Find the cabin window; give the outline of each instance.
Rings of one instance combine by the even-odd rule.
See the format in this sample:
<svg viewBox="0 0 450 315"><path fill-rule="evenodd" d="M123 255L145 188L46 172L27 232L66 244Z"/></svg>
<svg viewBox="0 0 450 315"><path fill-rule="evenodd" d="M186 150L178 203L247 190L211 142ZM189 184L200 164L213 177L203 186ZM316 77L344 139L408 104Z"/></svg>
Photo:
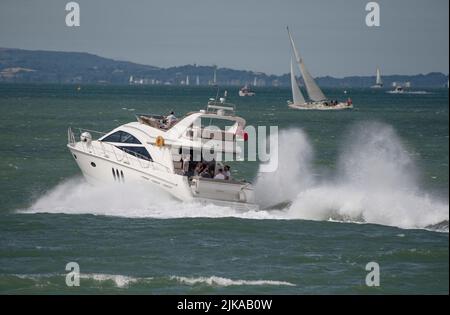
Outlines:
<svg viewBox="0 0 450 315"><path fill-rule="evenodd" d="M141 144L141 142L132 135L126 132L122 131L118 131L112 134L111 134L103 139L102 140L102 141L107 142L124 143L137 144Z"/></svg>
<svg viewBox="0 0 450 315"><path fill-rule="evenodd" d="M92 167L96 167L96 164L93 162L90 163Z"/></svg>
<svg viewBox="0 0 450 315"><path fill-rule="evenodd" d="M143 147L131 146L118 146L118 148L128 153L129 154L142 159L150 161L154 161L153 160L151 156L147 150Z"/></svg>

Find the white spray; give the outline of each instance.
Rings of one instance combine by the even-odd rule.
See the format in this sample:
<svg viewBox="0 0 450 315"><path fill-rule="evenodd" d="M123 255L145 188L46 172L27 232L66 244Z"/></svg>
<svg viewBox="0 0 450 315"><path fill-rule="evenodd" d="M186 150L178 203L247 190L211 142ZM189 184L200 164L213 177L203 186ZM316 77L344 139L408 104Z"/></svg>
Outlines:
<svg viewBox="0 0 450 315"><path fill-rule="evenodd" d="M448 204L428 195L419 189L416 168L407 151L391 126L366 122L354 128L338 159L336 173L326 180L316 181L312 173L313 149L303 131L298 129L281 131L279 135L278 170L273 173L262 173L257 176L255 187L258 202L263 208L280 202L291 201L291 205L281 211L260 211L240 212L232 208L192 203L180 203L161 191L150 191L138 186L114 185L99 187L90 186L81 179L71 179L62 183L40 198L28 209L22 211L29 213L43 212L56 213L109 215L113 216L165 218L202 217L236 217L252 219L289 219L334 220L372 223L409 228L421 228L448 221Z"/></svg>
<svg viewBox="0 0 450 315"><path fill-rule="evenodd" d="M286 217L303 219L322 220L334 219L343 221L364 222L395 226L406 228L422 228L448 220L448 204L431 197L419 189L416 169L413 162L392 127L377 123L364 123L353 128L348 141L344 144L344 149L338 160L336 174L327 180L307 187L306 183L313 183L308 172L293 174L293 171L313 169L310 161L301 157L297 159L299 163L307 163L301 167L282 169L274 177L287 179L298 178L297 182L293 183L288 182L283 185L289 187L294 184L298 187L298 182L302 183L301 188L293 199L293 204L287 209ZM295 154L302 149L297 146L290 146L290 154ZM305 145L305 150L310 154L310 145ZM304 144L305 140L301 137L298 144ZM288 190L289 197L293 192ZM292 131L288 136L294 136ZM267 189L266 194L271 194ZM302 182L305 176L307 180ZM264 191L259 194L264 195Z"/></svg>

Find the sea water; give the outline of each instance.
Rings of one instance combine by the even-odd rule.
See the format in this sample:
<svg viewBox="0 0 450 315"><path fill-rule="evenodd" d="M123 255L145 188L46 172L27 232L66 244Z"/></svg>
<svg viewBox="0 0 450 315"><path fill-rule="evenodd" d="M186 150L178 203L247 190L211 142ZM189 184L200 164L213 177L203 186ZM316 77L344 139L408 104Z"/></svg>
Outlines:
<svg viewBox="0 0 450 315"><path fill-rule="evenodd" d="M233 177L250 179L255 186L257 200L263 210L243 212L226 207L179 202L159 191L129 185L95 187L87 185L66 147L68 126L104 131L133 120L136 113L165 114L173 110L178 116L203 107L216 90L207 87L95 86L2 84L0 88L0 197L0 292L13 294L28 293L108 293L127 292L157 294L184 293L236 293L339 294L420 293L448 293L448 161L449 121L447 89L430 89L424 94L411 95L389 94L382 90L360 89L324 89L328 97L340 99L352 98L355 110L333 112L292 110L285 105L291 90L279 88L259 88L255 97L241 98L237 96L238 88L228 88L228 101L237 104L237 114L245 118L248 125L277 125L279 129L279 163L276 173L261 173L259 162L232 162ZM366 264L373 261L380 265L380 287L366 287ZM79 287L68 287L65 281L68 262L78 262L81 274Z"/></svg>

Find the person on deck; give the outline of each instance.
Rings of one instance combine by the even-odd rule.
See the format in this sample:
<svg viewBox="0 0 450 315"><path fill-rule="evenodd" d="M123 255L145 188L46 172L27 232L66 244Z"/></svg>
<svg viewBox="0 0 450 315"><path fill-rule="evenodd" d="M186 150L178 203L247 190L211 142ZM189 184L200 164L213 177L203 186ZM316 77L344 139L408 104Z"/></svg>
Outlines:
<svg viewBox="0 0 450 315"><path fill-rule="evenodd" d="M215 175L214 179L218 179L225 180L225 176L223 172L223 169L219 169L217 174Z"/></svg>
<svg viewBox="0 0 450 315"><path fill-rule="evenodd" d="M226 165L224 167L224 175L226 180L231 180L231 177L230 166Z"/></svg>
<svg viewBox="0 0 450 315"><path fill-rule="evenodd" d="M175 116L173 111L171 111L169 115L166 117L167 127L168 128L170 128L177 120L176 116Z"/></svg>

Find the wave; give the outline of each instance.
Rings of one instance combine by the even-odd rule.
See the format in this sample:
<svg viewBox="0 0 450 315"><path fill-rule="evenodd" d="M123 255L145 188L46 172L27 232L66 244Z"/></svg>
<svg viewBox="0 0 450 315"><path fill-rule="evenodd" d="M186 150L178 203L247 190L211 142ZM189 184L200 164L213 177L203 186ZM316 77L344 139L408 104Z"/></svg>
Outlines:
<svg viewBox="0 0 450 315"><path fill-rule="evenodd" d="M80 281L84 280L103 283L112 283L114 287L122 288L126 288L135 283L140 282L146 282L151 281L154 277L143 277L143 278L127 276L123 275L105 274L98 273L86 274L80 273ZM55 274L15 274L11 275L23 280L31 280L35 282L42 282L49 284L49 280L53 279L58 280L65 279L66 274Z"/></svg>
<svg viewBox="0 0 450 315"><path fill-rule="evenodd" d="M152 285L153 284L160 284L170 285L170 282L175 282L180 284L193 286L200 285L214 286L218 287L239 286L295 286L295 284L286 281L270 280L253 280L231 279L217 276L201 277L170 276L162 277L140 277L115 274L91 273L80 273L80 285L84 287L90 285L96 287L96 282L102 286L112 285L114 287L122 289L135 285L144 284ZM65 280L66 274L60 274L54 273L52 274L24 274L2 275L3 276L13 277L24 280L29 280L41 287L47 285L55 284Z"/></svg>
<svg viewBox="0 0 450 315"><path fill-rule="evenodd" d="M213 286L244 286L242 285L251 286L269 285L274 286L295 286L295 284L288 282L284 281L268 280L234 280L226 278L214 276L208 277L188 277L172 276L171 279L187 285L195 285L199 284Z"/></svg>
<svg viewBox="0 0 450 315"><path fill-rule="evenodd" d="M314 151L305 133L299 129L282 130L279 135L278 169L273 173L259 173L255 183L255 193L262 209L276 209L244 212L228 207L190 203L180 203L164 192L156 189L151 191L136 185L120 185L90 186L81 178L70 179L60 184L39 198L29 208L18 211L24 213L49 213L88 214L140 218L155 218L162 219L207 217L211 218L230 217L249 219L269 219L284 220L299 219L381 224L403 228L422 228L448 232L448 203L420 189L418 172L409 152L392 127L386 124L365 122L354 126L349 133L348 140L343 143L336 165L336 171L326 176L317 177L317 172L327 173L322 170L316 170L314 164Z"/></svg>
<svg viewBox="0 0 450 315"><path fill-rule="evenodd" d="M392 94L422 94L420 95L427 94L433 94L432 92L424 91L405 91L398 93L400 92L391 91L387 91L387 93Z"/></svg>

